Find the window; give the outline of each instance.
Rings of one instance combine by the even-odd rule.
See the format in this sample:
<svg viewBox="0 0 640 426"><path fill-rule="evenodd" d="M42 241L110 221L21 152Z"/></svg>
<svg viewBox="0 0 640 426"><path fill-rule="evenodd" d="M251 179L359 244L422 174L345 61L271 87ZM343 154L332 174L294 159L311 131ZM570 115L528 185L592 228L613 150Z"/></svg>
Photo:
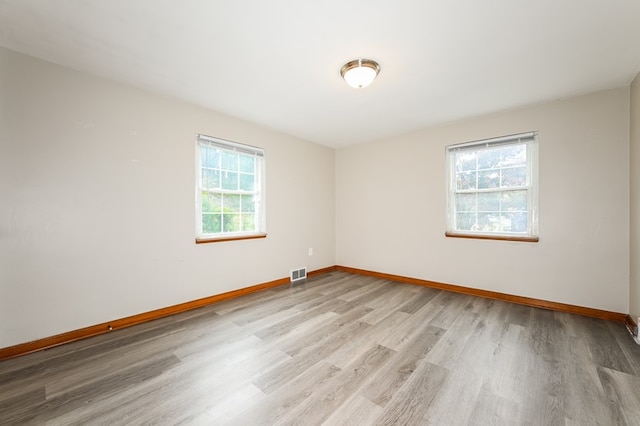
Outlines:
<svg viewBox="0 0 640 426"><path fill-rule="evenodd" d="M266 237L265 218L265 155L262 149L198 134L196 146L197 169L196 184L196 243L251 238Z"/></svg>
<svg viewBox="0 0 640 426"><path fill-rule="evenodd" d="M448 189L447 206L447 236L456 237L499 239L526 241L538 241L537 182L537 132L527 133L449 146L446 148L447 158Z"/></svg>

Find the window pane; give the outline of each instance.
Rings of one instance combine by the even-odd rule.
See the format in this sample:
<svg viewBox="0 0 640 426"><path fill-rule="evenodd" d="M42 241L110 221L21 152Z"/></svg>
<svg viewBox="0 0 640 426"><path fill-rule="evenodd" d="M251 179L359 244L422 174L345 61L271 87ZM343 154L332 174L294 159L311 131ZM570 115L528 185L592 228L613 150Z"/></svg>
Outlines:
<svg viewBox="0 0 640 426"><path fill-rule="evenodd" d="M470 194L455 194L456 210L458 212L471 212L476 210L476 193Z"/></svg>
<svg viewBox="0 0 640 426"><path fill-rule="evenodd" d="M230 212L235 213L240 212L240 195L234 194L224 194L224 205L223 203L225 213Z"/></svg>
<svg viewBox="0 0 640 426"><path fill-rule="evenodd" d="M201 163L202 167L213 168L219 168L219 162L220 154L219 150L215 148L202 145L200 147Z"/></svg>
<svg viewBox="0 0 640 426"><path fill-rule="evenodd" d="M238 171L238 154L234 152L222 151L221 156L221 167L223 170L234 171Z"/></svg>
<svg viewBox="0 0 640 426"><path fill-rule="evenodd" d="M502 169L502 187L526 186L526 165L521 167L517 167L509 168Z"/></svg>
<svg viewBox="0 0 640 426"><path fill-rule="evenodd" d="M242 217L242 230L245 231L255 231L256 229L255 219L255 215L253 214L243 214Z"/></svg>
<svg viewBox="0 0 640 426"><path fill-rule="evenodd" d="M223 171L221 174L221 188L225 190L238 190L238 173L236 172Z"/></svg>
<svg viewBox="0 0 640 426"><path fill-rule="evenodd" d="M499 166L501 157L501 152L500 148L491 148L487 149L483 149L478 152L478 169L489 169L494 168Z"/></svg>
<svg viewBox="0 0 640 426"><path fill-rule="evenodd" d="M207 159L208 147L204 145L200 145L199 147L200 155L200 162L201 166L208 166Z"/></svg>
<svg viewBox="0 0 640 426"><path fill-rule="evenodd" d="M483 170L478 172L478 189L498 188L500 184L500 175L499 170Z"/></svg>
<svg viewBox="0 0 640 426"><path fill-rule="evenodd" d="M224 213L223 216L223 232L240 232L240 214L228 214Z"/></svg>
<svg viewBox="0 0 640 426"><path fill-rule="evenodd" d="M490 232L497 232L501 231L501 220L499 212L487 212L485 213L478 213L478 230Z"/></svg>
<svg viewBox="0 0 640 426"><path fill-rule="evenodd" d="M456 229L459 230L467 230L465 231L475 230L476 217L476 213L456 213Z"/></svg>
<svg viewBox="0 0 640 426"><path fill-rule="evenodd" d="M455 166L456 172L476 170L477 169L476 156L476 152L469 152L459 153L455 154Z"/></svg>
<svg viewBox="0 0 640 426"><path fill-rule="evenodd" d="M240 190L245 191L254 191L254 175L252 174L240 174Z"/></svg>
<svg viewBox="0 0 640 426"><path fill-rule="evenodd" d="M504 191L502 194L502 210L506 212L506 211L511 212L511 211L524 212L528 212L528 199L526 190L519 190L515 191Z"/></svg>
<svg viewBox="0 0 640 426"><path fill-rule="evenodd" d="M202 202L202 212L205 213L220 212L221 210L222 196L219 194L210 193L206 192L202 192L201 198Z"/></svg>
<svg viewBox="0 0 640 426"><path fill-rule="evenodd" d="M202 169L202 188L213 189L220 187L220 174L219 170L207 169Z"/></svg>
<svg viewBox="0 0 640 426"><path fill-rule="evenodd" d="M502 147L502 159L501 163L502 167L514 166L521 165L526 166L526 144L520 144L516 145L506 146Z"/></svg>
<svg viewBox="0 0 640 426"><path fill-rule="evenodd" d="M521 212L519 213L511 213L503 214L504 232L527 232L528 226L528 218L526 212Z"/></svg>
<svg viewBox="0 0 640 426"><path fill-rule="evenodd" d="M244 213L251 213L255 212L255 207L254 196L252 195L241 195L241 211Z"/></svg>
<svg viewBox="0 0 640 426"><path fill-rule="evenodd" d="M477 205L478 211L491 212L500 212L500 192L484 192L477 194Z"/></svg>
<svg viewBox="0 0 640 426"><path fill-rule="evenodd" d="M208 234L221 232L221 214L202 214L202 225L203 233Z"/></svg>
<svg viewBox="0 0 640 426"><path fill-rule="evenodd" d="M239 157L239 170L240 172L249 173L254 173L255 169L255 156L241 155Z"/></svg>
<svg viewBox="0 0 640 426"><path fill-rule="evenodd" d="M456 189L459 190L476 189L476 171L472 172L461 172L456 174Z"/></svg>

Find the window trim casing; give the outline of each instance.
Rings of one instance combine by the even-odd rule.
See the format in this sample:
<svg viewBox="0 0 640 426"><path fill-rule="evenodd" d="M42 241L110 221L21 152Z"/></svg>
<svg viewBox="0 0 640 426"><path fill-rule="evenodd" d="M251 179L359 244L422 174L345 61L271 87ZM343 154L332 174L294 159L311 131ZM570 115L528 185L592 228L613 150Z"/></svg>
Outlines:
<svg viewBox="0 0 640 426"><path fill-rule="evenodd" d="M539 189L538 171L539 167L539 144L537 131L527 132L445 146L446 166L446 237L527 242L539 242L539 237L538 223L539 219L538 193ZM456 230L456 208L455 201L456 187L455 152L464 149L470 149L483 146L487 147L515 143L522 140L526 144L527 154L527 217L528 229L527 233L492 232L484 231Z"/></svg>
<svg viewBox="0 0 640 426"><path fill-rule="evenodd" d="M196 233L195 243L200 244L231 241L251 239L266 238L267 234L266 227L266 154L264 149L259 147L201 134L197 134L195 140L195 176L196 180L195 189L195 217L196 221L195 225ZM200 148L202 142L223 149L236 152L255 155L259 160L256 164L256 174L258 181L257 185L259 190L255 191L259 198L255 201L257 207L256 214L258 217L258 228L256 231L244 232L224 232L217 234L204 234L202 228L202 205L201 194L204 188L202 186L202 162Z"/></svg>

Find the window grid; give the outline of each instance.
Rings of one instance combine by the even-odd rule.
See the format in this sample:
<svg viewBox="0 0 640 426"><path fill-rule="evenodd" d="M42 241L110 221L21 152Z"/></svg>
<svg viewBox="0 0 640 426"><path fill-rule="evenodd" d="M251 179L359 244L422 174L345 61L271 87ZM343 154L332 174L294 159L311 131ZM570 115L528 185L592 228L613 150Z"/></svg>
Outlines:
<svg viewBox="0 0 640 426"><path fill-rule="evenodd" d="M447 233L490 235L536 236L537 232L533 179L535 133L499 138L499 144L490 142L498 139L447 147L449 175L448 218Z"/></svg>
<svg viewBox="0 0 640 426"><path fill-rule="evenodd" d="M262 165L264 154L260 149L211 138L198 136L197 215L197 238L224 238L235 235L255 235L264 233L263 188Z"/></svg>

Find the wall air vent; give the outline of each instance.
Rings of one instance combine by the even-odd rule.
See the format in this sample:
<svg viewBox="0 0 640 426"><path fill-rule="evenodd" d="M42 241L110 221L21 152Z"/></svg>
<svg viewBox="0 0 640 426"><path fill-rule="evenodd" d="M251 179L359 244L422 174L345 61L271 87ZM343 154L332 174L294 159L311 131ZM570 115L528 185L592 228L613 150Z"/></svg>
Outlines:
<svg viewBox="0 0 640 426"><path fill-rule="evenodd" d="M290 281L293 282L303 280L307 278L307 272L306 267L302 267L297 269L291 270L290 277Z"/></svg>

